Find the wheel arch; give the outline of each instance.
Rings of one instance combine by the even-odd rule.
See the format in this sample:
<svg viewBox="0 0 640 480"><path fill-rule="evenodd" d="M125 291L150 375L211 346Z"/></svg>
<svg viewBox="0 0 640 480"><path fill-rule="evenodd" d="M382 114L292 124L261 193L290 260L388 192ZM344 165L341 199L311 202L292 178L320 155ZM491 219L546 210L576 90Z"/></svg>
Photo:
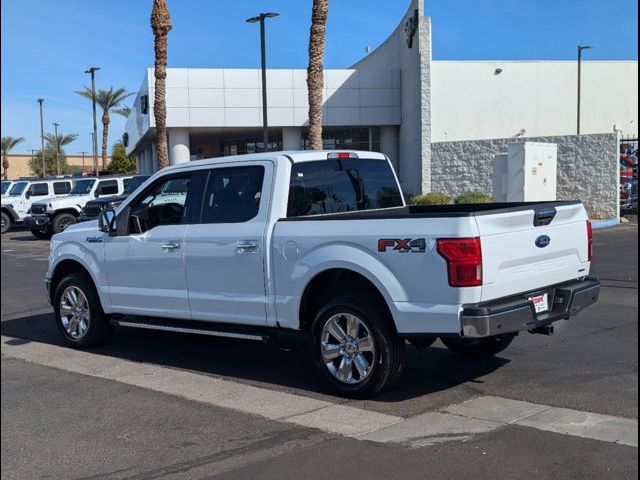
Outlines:
<svg viewBox="0 0 640 480"><path fill-rule="evenodd" d="M9 216L10 219L12 223L13 223L17 222L19 217L18 216L14 209L8 206L3 205L1 208L1 212L4 213Z"/></svg>
<svg viewBox="0 0 640 480"><path fill-rule="evenodd" d="M371 298L385 313L385 317L389 320L389 326L395 334L397 331L391 310L389 307L387 299L381 290L373 281L363 274L352 269L346 268L329 268L318 273L307 283L302 293L298 313L299 329L304 332L309 332L318 313L327 302L339 296L348 295Z"/></svg>

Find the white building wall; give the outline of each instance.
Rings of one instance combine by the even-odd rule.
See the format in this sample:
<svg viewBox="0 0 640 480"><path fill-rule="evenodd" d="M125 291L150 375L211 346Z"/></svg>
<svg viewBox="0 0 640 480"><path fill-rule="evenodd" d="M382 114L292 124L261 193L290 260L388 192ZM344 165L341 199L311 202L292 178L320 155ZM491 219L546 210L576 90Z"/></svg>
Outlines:
<svg viewBox="0 0 640 480"><path fill-rule="evenodd" d="M433 61L432 66L432 137L434 142L512 137L524 130L526 137L577 134L577 62L543 61ZM638 135L638 61L598 61L583 63L582 78L582 123L581 130L582 134L613 132L615 124L626 135ZM502 69L502 74L496 75L496 69Z"/></svg>

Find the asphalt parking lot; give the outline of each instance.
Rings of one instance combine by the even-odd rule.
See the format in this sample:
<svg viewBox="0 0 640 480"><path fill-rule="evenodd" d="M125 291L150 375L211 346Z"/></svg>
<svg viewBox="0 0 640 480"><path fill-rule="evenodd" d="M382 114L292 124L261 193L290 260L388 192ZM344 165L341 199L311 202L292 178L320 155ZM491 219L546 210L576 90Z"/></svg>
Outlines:
<svg viewBox="0 0 640 480"><path fill-rule="evenodd" d="M351 478L637 478L638 442L619 440L615 429L586 436L571 430L580 420L562 428L518 421L483 422L480 414L449 414L488 398L507 409L543 406L546 412L606 420L608 425L638 425L638 330L637 225L629 224L595 233L596 257L592 271L603 283L600 302L560 328L553 337L521 335L508 350L492 360L460 360L438 343L425 351L408 347L407 369L395 389L370 401L349 401L330 395L312 369L305 338L285 334L269 344L120 329L111 345L87 352L73 352L61 347L42 285L49 245L21 230L2 236L2 478L334 478L339 475ZM360 416L363 424L379 422L381 429L346 432L340 431L340 415ZM455 435L446 423L461 418L467 422ZM442 433L433 430L434 419L444 422ZM295 416L292 411L310 405L303 416ZM267 413L292 408L291 416ZM333 412L337 418L322 417L321 412ZM226 399L216 400L222 392L229 392ZM429 435L414 432L424 427Z"/></svg>

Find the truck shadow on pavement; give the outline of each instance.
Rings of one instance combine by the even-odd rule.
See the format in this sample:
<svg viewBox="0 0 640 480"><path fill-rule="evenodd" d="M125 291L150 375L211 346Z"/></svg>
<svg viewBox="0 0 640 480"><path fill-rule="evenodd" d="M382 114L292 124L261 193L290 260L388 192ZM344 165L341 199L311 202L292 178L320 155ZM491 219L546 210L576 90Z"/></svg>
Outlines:
<svg viewBox="0 0 640 480"><path fill-rule="evenodd" d="M332 396L331 392L322 382L312 363L308 338L304 335L284 333L268 343L264 343L164 332L117 328L114 333L113 341L109 345L89 350L93 354L181 369L204 375L220 376L261 387L275 389L310 396ZM422 351L408 345L405 371L396 385L389 391L375 398L376 403L399 402L421 396L441 392L466 383L482 383L481 378L509 363L509 359L498 357L479 360L461 359L437 344ZM56 329L52 313L20 316L20 318L2 321L2 335L16 338L20 343L25 340L62 346L62 342Z"/></svg>

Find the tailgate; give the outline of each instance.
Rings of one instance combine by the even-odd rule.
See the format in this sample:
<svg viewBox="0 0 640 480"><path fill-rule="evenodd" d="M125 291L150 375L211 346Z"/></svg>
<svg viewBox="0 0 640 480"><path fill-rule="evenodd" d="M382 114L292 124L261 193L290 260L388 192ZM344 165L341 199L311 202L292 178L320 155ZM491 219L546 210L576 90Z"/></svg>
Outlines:
<svg viewBox="0 0 640 480"><path fill-rule="evenodd" d="M589 272L587 222L588 218L582 204L555 206L547 204L530 207L532 209L475 216L481 239L483 263L483 275L482 302L520 293L528 292L570 280L586 276Z"/></svg>

